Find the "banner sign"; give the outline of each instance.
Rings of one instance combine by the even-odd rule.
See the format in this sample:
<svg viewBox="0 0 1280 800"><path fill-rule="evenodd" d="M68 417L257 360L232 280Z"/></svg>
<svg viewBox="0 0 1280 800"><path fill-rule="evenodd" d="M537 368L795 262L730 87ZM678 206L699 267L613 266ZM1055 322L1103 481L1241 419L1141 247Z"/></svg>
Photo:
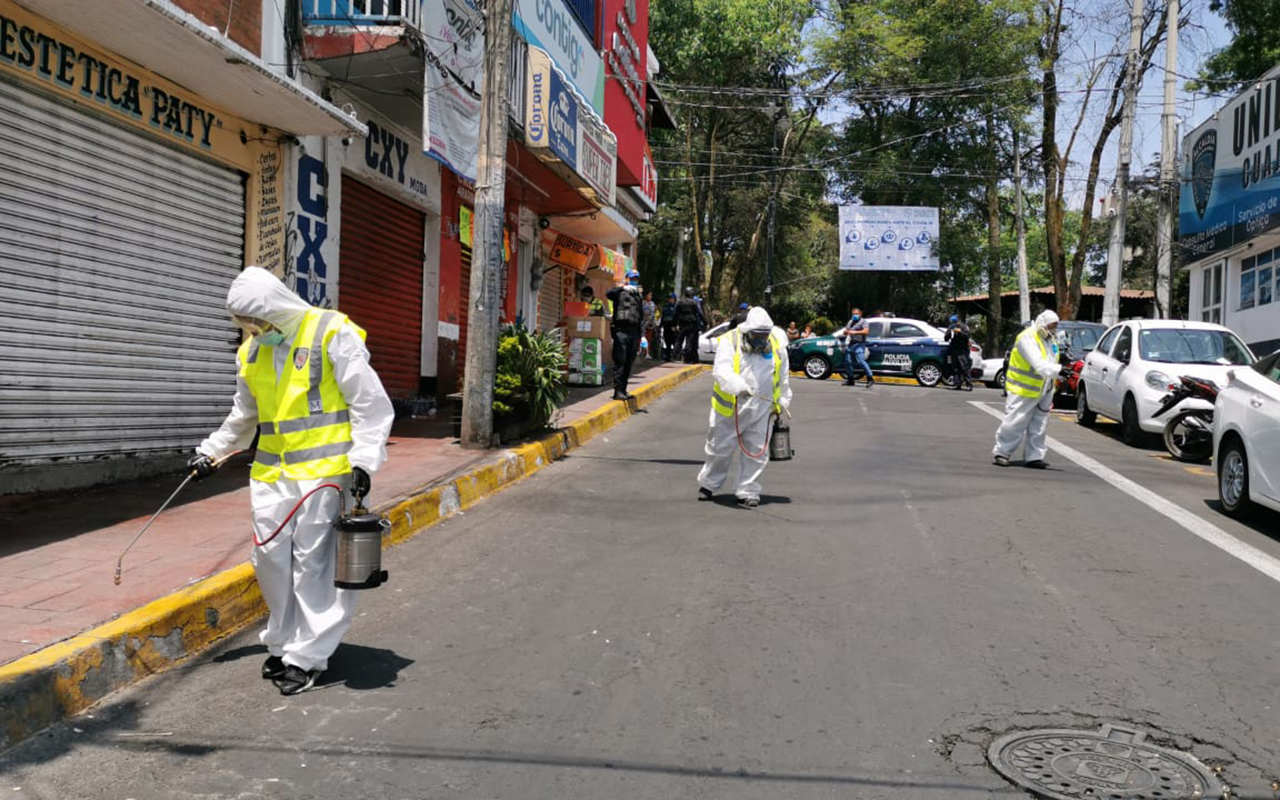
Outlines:
<svg viewBox="0 0 1280 800"><path fill-rule="evenodd" d="M1280 65L1236 97L1183 140L1179 221L1179 251L1181 264L1188 264L1235 246L1280 226Z"/></svg>
<svg viewBox="0 0 1280 800"><path fill-rule="evenodd" d="M592 41L563 0L515 0L512 21L515 32L526 42L547 52L555 63L567 76L596 114L603 114L605 75L603 62ZM424 12L432 3L423 3Z"/></svg>
<svg viewBox="0 0 1280 800"><path fill-rule="evenodd" d="M601 255L600 268L612 274L616 283L620 285L625 282L625 273L634 269L634 260L620 252L601 246L600 251Z"/></svg>
<svg viewBox="0 0 1280 800"><path fill-rule="evenodd" d="M939 232L939 209L930 207L864 206L840 206L839 213L840 251L838 267L842 270L914 271L937 271L940 267L935 245Z"/></svg>
<svg viewBox="0 0 1280 800"><path fill-rule="evenodd" d="M585 242L563 234L556 234L552 248L549 255L550 260L579 273L584 273L590 268L600 249L598 245Z"/></svg>
<svg viewBox="0 0 1280 800"><path fill-rule="evenodd" d="M483 84L484 26L483 13L473 0L433 0L421 4L426 63L423 97L423 140L425 152L465 179L475 182L479 137L480 93Z"/></svg>
<svg viewBox="0 0 1280 800"><path fill-rule="evenodd" d="M598 201L606 206L614 207L616 200L616 180L617 140L611 131L597 118L591 115L584 115L579 122L579 160L578 173L594 192Z"/></svg>
<svg viewBox="0 0 1280 800"><path fill-rule="evenodd" d="M578 103L574 91L546 53L532 46L527 53L529 70L526 101L526 145L533 150L548 149L571 169L577 170Z"/></svg>

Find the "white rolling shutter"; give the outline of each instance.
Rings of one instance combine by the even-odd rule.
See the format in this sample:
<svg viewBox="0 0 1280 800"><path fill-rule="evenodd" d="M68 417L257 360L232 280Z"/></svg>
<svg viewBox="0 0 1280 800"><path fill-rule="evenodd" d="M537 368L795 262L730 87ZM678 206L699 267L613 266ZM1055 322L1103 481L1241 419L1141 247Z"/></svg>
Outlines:
<svg viewBox="0 0 1280 800"><path fill-rule="evenodd" d="M244 264L244 182L241 174L206 162L72 106L0 80L0 278L0 470L11 466L132 456L191 448L217 426L229 409L235 383L234 355L239 335L224 309L227 288Z"/></svg>

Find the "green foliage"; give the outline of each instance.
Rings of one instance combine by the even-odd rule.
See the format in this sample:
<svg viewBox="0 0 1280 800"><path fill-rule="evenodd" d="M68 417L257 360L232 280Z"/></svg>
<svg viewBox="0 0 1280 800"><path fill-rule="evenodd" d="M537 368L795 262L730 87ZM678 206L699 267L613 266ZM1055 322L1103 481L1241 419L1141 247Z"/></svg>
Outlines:
<svg viewBox="0 0 1280 800"><path fill-rule="evenodd" d="M530 419L537 425L545 424L563 402L567 393L565 372L567 361L559 329L531 334L521 326L508 325L501 331L498 348L493 407L495 415L504 423Z"/></svg>
<svg viewBox="0 0 1280 800"><path fill-rule="evenodd" d="M1190 82L1189 89L1206 88L1213 93L1229 93L1253 82L1280 62L1280 4L1273 0L1210 0L1210 9L1219 13L1224 19L1233 36L1227 45L1210 56L1200 71L1200 80Z"/></svg>
<svg viewBox="0 0 1280 800"><path fill-rule="evenodd" d="M824 336L829 334L838 327L842 327L825 316L818 316L807 323L811 327L814 334L820 336Z"/></svg>

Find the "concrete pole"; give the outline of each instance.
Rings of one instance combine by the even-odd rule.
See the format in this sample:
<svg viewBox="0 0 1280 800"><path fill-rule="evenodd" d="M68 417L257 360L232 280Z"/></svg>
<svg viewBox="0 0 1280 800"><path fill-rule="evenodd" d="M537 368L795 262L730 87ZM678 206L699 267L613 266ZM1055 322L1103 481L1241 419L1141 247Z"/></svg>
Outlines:
<svg viewBox="0 0 1280 800"><path fill-rule="evenodd" d="M675 259L675 270L674 291L678 297L683 297L683 286L684 252L687 233L687 229L681 229L678 238L678 246Z"/></svg>
<svg viewBox="0 0 1280 800"><path fill-rule="evenodd" d="M1162 121L1162 140L1159 197L1160 205L1157 228L1157 266L1155 286L1157 317L1169 318L1174 316L1171 300L1174 216L1176 212L1176 198L1178 186L1176 170L1177 158L1177 125L1175 105L1179 7L1179 0L1169 0L1166 26L1167 30Z"/></svg>
<svg viewBox="0 0 1280 800"><path fill-rule="evenodd" d="M1110 238L1102 320L1105 325L1115 324L1119 319L1120 286L1122 274L1128 187L1132 149L1133 128L1138 84L1138 53L1141 43L1143 24L1143 0L1133 0L1129 46L1126 61L1126 69L1116 183L1112 190L1116 197L1115 211Z"/></svg>
<svg viewBox="0 0 1280 800"><path fill-rule="evenodd" d="M488 0L485 4L485 71L481 97L480 140L478 149L473 251L469 303L468 336L463 389L461 445L468 448L487 448L493 445L493 415L492 406L500 313L500 275L502 267L506 156L508 54L511 43L511 18L512 0Z"/></svg>
<svg viewBox="0 0 1280 800"><path fill-rule="evenodd" d="M1015 215L1017 250L1017 272L1019 292L1019 323L1030 321L1030 297L1024 211L1020 154L1020 144L1016 125L1013 131L1015 197Z"/></svg>

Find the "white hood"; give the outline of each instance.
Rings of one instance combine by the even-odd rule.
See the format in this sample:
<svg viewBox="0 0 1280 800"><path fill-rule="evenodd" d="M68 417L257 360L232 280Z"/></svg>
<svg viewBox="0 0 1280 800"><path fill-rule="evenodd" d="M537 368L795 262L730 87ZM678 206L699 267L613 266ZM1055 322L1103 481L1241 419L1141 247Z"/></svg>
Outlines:
<svg viewBox="0 0 1280 800"><path fill-rule="evenodd" d="M765 332L772 331L774 326L771 317L763 307L756 306L749 309L746 319L739 326L743 331L756 332Z"/></svg>
<svg viewBox="0 0 1280 800"><path fill-rule="evenodd" d="M1042 333L1047 332L1049 325L1058 323L1060 321L1058 316L1053 310L1046 310L1037 316L1034 322L1035 327Z"/></svg>
<svg viewBox="0 0 1280 800"><path fill-rule="evenodd" d="M292 336L300 326L303 318L312 307L269 271L255 266L249 266L233 282L228 292L227 307L229 312L236 315L261 319L269 322L288 336Z"/></svg>

